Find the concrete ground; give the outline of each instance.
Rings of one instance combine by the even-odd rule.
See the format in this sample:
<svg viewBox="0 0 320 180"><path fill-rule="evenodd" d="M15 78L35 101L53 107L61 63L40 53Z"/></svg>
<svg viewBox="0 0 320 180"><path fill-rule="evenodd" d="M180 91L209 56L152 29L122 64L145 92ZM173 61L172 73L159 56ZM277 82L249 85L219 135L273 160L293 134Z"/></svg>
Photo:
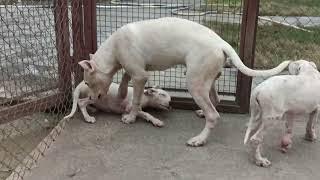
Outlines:
<svg viewBox="0 0 320 180"><path fill-rule="evenodd" d="M177 110L170 112L151 112L157 117L161 118L167 124L162 128L157 128L142 120L130 125L125 125L119 121L120 117L116 115L98 114L96 124L84 123L79 115L70 121L64 131L29 175L24 179L29 180L58 180L68 179L87 180L91 179L96 180L112 180L123 179L138 180L177 179L190 180L199 179L203 180L210 179L262 179L266 180L275 179L305 180L320 179L320 143L311 143L303 140L305 122L296 122L293 148L286 154L282 154L278 149L279 138L283 130L283 123L271 128L265 142L265 154L273 163L270 168L264 168L258 167L248 160L247 148L242 144L246 124L249 115L221 114L222 118L212 133L207 145L198 148L188 147L184 144L190 137L199 133L204 124L204 120L196 117L193 111Z"/></svg>

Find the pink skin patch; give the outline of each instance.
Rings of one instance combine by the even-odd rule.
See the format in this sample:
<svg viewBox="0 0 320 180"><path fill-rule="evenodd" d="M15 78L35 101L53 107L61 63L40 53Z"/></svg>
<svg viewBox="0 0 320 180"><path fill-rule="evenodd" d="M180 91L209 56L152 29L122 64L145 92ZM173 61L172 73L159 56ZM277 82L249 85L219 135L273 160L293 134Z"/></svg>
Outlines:
<svg viewBox="0 0 320 180"><path fill-rule="evenodd" d="M281 150L284 154L285 153L288 151L289 148L290 150L292 143L292 135L290 134L286 134L282 137L281 142Z"/></svg>

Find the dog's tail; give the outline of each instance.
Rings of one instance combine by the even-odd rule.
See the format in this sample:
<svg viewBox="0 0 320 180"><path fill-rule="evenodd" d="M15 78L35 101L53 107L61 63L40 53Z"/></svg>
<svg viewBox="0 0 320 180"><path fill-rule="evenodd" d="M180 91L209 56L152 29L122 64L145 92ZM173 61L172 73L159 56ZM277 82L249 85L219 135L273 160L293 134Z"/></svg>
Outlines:
<svg viewBox="0 0 320 180"><path fill-rule="evenodd" d="M232 47L226 41L222 48L225 55L229 57L233 65L238 69L244 74L250 76L262 76L266 77L271 76L278 74L284 70L288 66L291 61L284 61L279 65L276 67L272 69L266 70L254 70L249 68L245 66L238 55Z"/></svg>
<svg viewBox="0 0 320 180"><path fill-rule="evenodd" d="M262 111L261 113L261 108L259 102L257 98L258 98L258 94L257 92L253 92L250 100L250 104L251 116L249 121L247 125L247 128L244 139L244 144L246 144L250 137L250 135L253 129L257 128L257 122L259 127L260 123L256 121L261 118Z"/></svg>
<svg viewBox="0 0 320 180"><path fill-rule="evenodd" d="M73 116L75 113L77 109L77 105L79 100L80 92L80 83L75 89L73 93L73 103L71 113L63 118L64 119L68 119L72 117L73 117Z"/></svg>

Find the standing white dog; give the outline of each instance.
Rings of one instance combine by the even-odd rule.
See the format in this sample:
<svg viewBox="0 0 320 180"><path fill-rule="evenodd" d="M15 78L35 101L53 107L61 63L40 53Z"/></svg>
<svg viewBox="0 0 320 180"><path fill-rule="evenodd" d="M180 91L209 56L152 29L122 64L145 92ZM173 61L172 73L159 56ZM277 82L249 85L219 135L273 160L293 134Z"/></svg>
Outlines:
<svg viewBox="0 0 320 180"><path fill-rule="evenodd" d="M292 137L293 117L296 115L300 115L309 114L309 118L306 129L305 140L313 141L316 139L315 126L319 113L320 107L320 95L319 91L320 87L320 75L315 64L304 60L299 60L289 64L289 73L293 75L284 75L272 77L263 82L254 89L251 95L250 110L251 108L251 116L245 136L244 143L246 144L249 139L255 161L258 166L268 167L271 163L267 158L262 157L261 153L264 130L266 126L272 123L271 121L277 119L285 119L286 123L286 133L281 140L281 149L284 153L291 147L292 141Z"/></svg>
<svg viewBox="0 0 320 180"><path fill-rule="evenodd" d="M111 112L121 114L129 112L132 107L131 103L133 96L133 87L126 87L129 85L122 83L120 84L112 83L109 90L107 95L97 100L92 100L88 95L89 91L88 87L83 80L75 89L73 93L73 102L72 109L70 114L64 117L65 120L72 117L76 111L78 104L86 122L93 123L96 121L94 117L89 115L87 111L88 105L92 105L96 108L105 112ZM142 98L142 107L152 107L157 109L168 110L170 109L170 104L171 98L169 94L165 91L156 87L152 87L145 90ZM138 116L145 119L146 121L151 122L154 126L161 127L165 124L162 121L142 111L139 111ZM121 81L124 82L129 82L127 81Z"/></svg>
<svg viewBox="0 0 320 180"><path fill-rule="evenodd" d="M262 71L252 70L245 66L233 48L210 29L197 23L184 19L168 17L131 23L120 28L109 37L90 58L92 60L84 60L78 63L84 68L84 80L90 88L90 96L95 99L106 94L112 81L113 75L122 67L132 77L134 90L133 95L132 108L130 112L122 117L122 121L126 123L134 122L138 113L141 109L140 104L144 86L148 78L148 71L160 70L164 70L178 64L185 64L187 69L186 75L187 87L198 106L202 109L206 119L206 125L200 134L190 139L187 144L193 146L199 146L205 143L209 135L211 130L215 125L219 116L212 102L216 101L210 95L210 89L214 87L214 81L217 76L222 70L226 60L226 56L230 57L231 62L243 73L250 76L269 76L277 74L284 70L287 66L289 62L284 62L274 69Z"/></svg>

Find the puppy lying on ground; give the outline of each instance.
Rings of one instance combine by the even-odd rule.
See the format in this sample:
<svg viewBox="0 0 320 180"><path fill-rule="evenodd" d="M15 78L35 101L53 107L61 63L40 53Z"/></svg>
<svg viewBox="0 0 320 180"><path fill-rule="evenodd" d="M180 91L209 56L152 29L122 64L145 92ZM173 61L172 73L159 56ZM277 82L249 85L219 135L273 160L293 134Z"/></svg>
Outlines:
<svg viewBox="0 0 320 180"><path fill-rule="evenodd" d="M255 163L259 166L267 167L272 163L266 158L262 157L261 153L264 131L267 125L273 123L269 121L284 119L285 121L286 131L281 140L281 149L284 153L291 147L292 139L293 116L300 115L309 114L309 118L306 127L305 139L309 141L313 141L316 139L315 126L318 116L320 107L320 75L315 64L315 63L303 60L299 60L289 64L289 75L274 76L268 79L256 87L251 94L251 103L250 101L251 116L245 136L244 141L245 145L249 139L253 155L254 155Z"/></svg>
<svg viewBox="0 0 320 180"><path fill-rule="evenodd" d="M88 95L89 88L83 80L75 89L73 93L73 103L72 110L70 114L64 117L64 119L71 118L76 111L78 104L86 122L93 123L96 121L94 117L90 116L87 111L88 105L92 105L96 108L105 112L111 112L121 114L127 113L132 109L133 87L123 88L119 88L128 85L120 84L112 83L109 90L107 95L95 101L91 100ZM171 98L169 94L165 91L156 87L145 89L142 98L142 107L151 107L164 110L169 110ZM140 110L138 116L142 118L156 126L160 127L164 125L164 123L158 119ZM128 82L127 80L122 82Z"/></svg>

